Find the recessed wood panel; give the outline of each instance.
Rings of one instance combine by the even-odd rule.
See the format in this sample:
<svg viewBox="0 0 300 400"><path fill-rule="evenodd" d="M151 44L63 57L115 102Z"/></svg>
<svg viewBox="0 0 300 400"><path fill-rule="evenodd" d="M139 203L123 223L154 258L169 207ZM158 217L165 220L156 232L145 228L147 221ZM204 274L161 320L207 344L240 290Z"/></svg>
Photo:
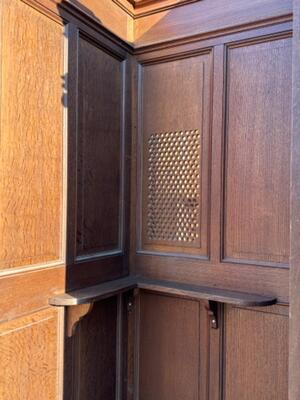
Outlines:
<svg viewBox="0 0 300 400"><path fill-rule="evenodd" d="M63 119L61 98L62 94L62 85L63 27L38 12L21 1L13 0L5 0L2 9L3 27L2 25L1 128L0 161L0 269L47 262L57 260L61 257L62 191L62 123Z"/></svg>
<svg viewBox="0 0 300 400"><path fill-rule="evenodd" d="M226 109L227 115L226 138L225 187L224 236L224 259L270 265L287 265L289 256L289 198L290 180L289 176L290 164L291 97L291 38L283 38L278 40L251 44L242 44L228 49L227 73L227 100Z"/></svg>
<svg viewBox="0 0 300 400"><path fill-rule="evenodd" d="M77 256L120 250L121 246L122 216L121 208L122 194L122 142L123 116L122 112L123 102L123 66L121 61L86 39L80 36L79 43L78 98L78 113L77 198Z"/></svg>
<svg viewBox="0 0 300 400"><path fill-rule="evenodd" d="M288 311L287 307L276 308L276 306L261 311L228 307L225 316L225 400L288 400Z"/></svg>
<svg viewBox="0 0 300 400"><path fill-rule="evenodd" d="M201 320L201 306L199 302L151 294L143 292L140 299L140 324L139 339L140 343L139 354L139 398L145 400L164 400L168 399L177 400L198 400L205 391L203 383L199 384L202 374L200 366L207 355L205 351L201 352L200 333L200 327L203 342L206 337L207 324ZM208 343L202 343L205 349ZM205 369L209 366L204 361Z"/></svg>
<svg viewBox="0 0 300 400"><path fill-rule="evenodd" d="M210 152L209 124L210 110L210 54L202 54L189 58L172 60L140 67L139 106L141 143L142 147L141 155L141 167L138 172L140 176L142 193L141 208L142 223L141 242L141 249L153 252L163 252L188 253L194 255L207 256L209 206L208 208L208 191Z"/></svg>
<svg viewBox="0 0 300 400"><path fill-rule="evenodd" d="M57 400L59 395L59 377L60 371L58 368L59 357L59 331L58 314L56 310L52 309L47 309L0 325L0 351L1 355L0 368L0 398L7 400Z"/></svg>
<svg viewBox="0 0 300 400"><path fill-rule="evenodd" d="M75 392L79 399L100 400L98 399L115 400L116 386L116 371L117 319L117 302L116 297L95 303L91 313L84 317L77 327L76 332L77 336L74 347L76 354L73 360L73 367L75 371L75 377L74 382L75 388Z"/></svg>

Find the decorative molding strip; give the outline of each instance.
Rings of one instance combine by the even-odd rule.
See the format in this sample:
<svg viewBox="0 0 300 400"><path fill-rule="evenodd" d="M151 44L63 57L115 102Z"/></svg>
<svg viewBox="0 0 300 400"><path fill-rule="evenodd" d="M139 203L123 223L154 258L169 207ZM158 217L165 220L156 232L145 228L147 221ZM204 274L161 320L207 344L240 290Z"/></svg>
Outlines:
<svg viewBox="0 0 300 400"><path fill-rule="evenodd" d="M289 31L292 32L292 25L293 15L289 13L290 14L282 15L277 17L267 18L259 21L246 23L241 25L235 25L217 30L180 37L174 37L174 38L162 41L158 41L144 45L137 45L134 42L134 54L136 56L154 52L160 50L170 50L175 47L195 44L197 50L198 48L198 42L206 43L202 47L211 47L220 44L224 44L224 36L225 38L225 43L230 42L230 36L240 34L242 35L246 32L253 31L253 36L256 37L261 36L255 30L260 29L262 36L277 34Z"/></svg>
<svg viewBox="0 0 300 400"><path fill-rule="evenodd" d="M94 260L101 259L107 257L122 256L124 255L124 251L121 249L115 249L111 250L105 251L100 251L95 253L87 254L80 255L75 258L75 263L85 262Z"/></svg>
<svg viewBox="0 0 300 400"><path fill-rule="evenodd" d="M163 11L189 4L197 2L202 0L113 0L114 4L115 3L134 19L143 17Z"/></svg>
<svg viewBox="0 0 300 400"><path fill-rule="evenodd" d="M41 271L46 269L50 269L58 267L65 267L65 262L63 259L59 259L54 261L42 263L35 264L23 265L19 267L6 268L2 270L0 270L0 278L29 272L37 271Z"/></svg>

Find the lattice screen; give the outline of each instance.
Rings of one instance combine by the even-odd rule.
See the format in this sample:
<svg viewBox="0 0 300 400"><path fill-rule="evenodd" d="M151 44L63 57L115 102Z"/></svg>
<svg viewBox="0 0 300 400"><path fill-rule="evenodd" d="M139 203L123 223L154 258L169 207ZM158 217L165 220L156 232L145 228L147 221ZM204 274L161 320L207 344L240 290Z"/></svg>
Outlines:
<svg viewBox="0 0 300 400"><path fill-rule="evenodd" d="M149 149L148 172L148 194L147 231L149 240L159 241L194 242L199 236L200 210L200 186L201 138L198 130L159 133L155 133L150 136L148 143Z"/></svg>

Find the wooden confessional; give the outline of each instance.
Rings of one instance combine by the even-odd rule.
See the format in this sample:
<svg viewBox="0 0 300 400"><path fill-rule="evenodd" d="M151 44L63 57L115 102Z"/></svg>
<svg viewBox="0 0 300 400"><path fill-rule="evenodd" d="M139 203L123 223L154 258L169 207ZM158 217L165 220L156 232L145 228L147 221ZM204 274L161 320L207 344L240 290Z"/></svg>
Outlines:
<svg viewBox="0 0 300 400"><path fill-rule="evenodd" d="M300 0L1 0L0 229L0 400L300 400Z"/></svg>

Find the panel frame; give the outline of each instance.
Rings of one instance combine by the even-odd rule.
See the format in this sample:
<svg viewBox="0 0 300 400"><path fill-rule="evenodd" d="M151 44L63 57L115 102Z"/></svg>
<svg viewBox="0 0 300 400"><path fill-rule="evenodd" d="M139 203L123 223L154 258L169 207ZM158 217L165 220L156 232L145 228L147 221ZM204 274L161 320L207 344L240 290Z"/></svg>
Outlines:
<svg viewBox="0 0 300 400"><path fill-rule="evenodd" d="M228 73L225 73L224 90L224 123L223 127L222 172L222 189L221 193L222 197L221 220L221 255L220 262L223 264L237 264L241 266L246 265L252 265L256 267L266 267L288 269L290 264L281 262L272 262L250 259L227 257L225 251L225 243L226 233L225 235L226 223L226 174L228 158L228 134L227 130L228 126L228 111L226 107L228 104L229 90L228 86L229 78ZM253 37L239 40L232 40L225 43L225 62L224 67L225 71L228 71L229 57L229 53L231 49L235 49L241 47L255 45L263 43L269 43L278 40L292 38L292 29L288 29L281 32L276 32L272 34L266 34L262 36Z"/></svg>
<svg viewBox="0 0 300 400"><path fill-rule="evenodd" d="M101 250L82 255L75 255L75 263L79 262L83 262L87 260L100 259L104 257L115 256L120 256L124 255L124 223L125 213L124 206L125 198L124 200L125 170L124 166L125 150L125 84L127 61L121 54L113 51L91 37L85 32L79 29L77 35L77 46L79 46L79 40L84 40L99 49L103 51L120 62L121 70L121 99L120 132L120 184L119 207L119 219L118 223L119 225L118 244L116 248L111 250ZM78 131L76 131L76 146L77 150L76 157L76 163L78 166ZM76 204L78 204L78 190L76 190ZM77 248L77 244L75 244L75 254L78 254ZM79 90L78 87L78 80L77 83L77 94ZM76 172L76 181L78 180L78 176ZM77 115L78 113L78 107L77 109ZM77 211L76 216L77 218Z"/></svg>
<svg viewBox="0 0 300 400"><path fill-rule="evenodd" d="M132 57L122 42L118 45L100 30L95 31L71 15L69 25L70 36L69 41L69 105L70 111L68 117L68 150L70 155L68 161L68 207L67 248L66 257L67 261L66 280L66 290L78 289L92 284L121 277L127 274L128 268L128 257L129 239L126 233L129 222L129 201L130 195L129 191L130 175L130 144L129 135L131 127L131 119L127 117L131 104L128 98L131 82L130 68ZM120 156L121 178L121 196L120 207L122 211L119 215L122 221L122 226L119 225L119 246L115 251L101 252L81 257L76 256L77 208L77 150L78 134L77 130L78 112L78 72L79 42L80 36L89 41L98 48L120 61L122 69L122 81L120 97L122 102L121 113L120 139L122 146L122 156Z"/></svg>
<svg viewBox="0 0 300 400"><path fill-rule="evenodd" d="M143 56L138 57L136 64L136 69L134 73L135 78L135 88L136 94L135 99L136 113L133 118L136 123L136 138L133 139L133 149L136 148L136 179L136 209L134 212L136 223L133 243L135 243L136 249L136 254L143 255L153 255L173 257L184 257L203 260L208 260L210 256L210 244L209 240L210 224L210 215L211 211L209 206L211 178L211 122L209 118L212 114L211 100L212 94L212 77L213 73L212 68L207 72L208 76L206 78L204 63L206 63L212 67L212 48L207 47L189 51L177 52L162 56L159 52L155 52L149 57L143 58ZM202 247L201 238L200 239L200 246L187 246L179 251L173 250L180 245L160 244L152 244L143 240L144 224L145 212L143 212L143 146L144 142L143 125L143 113L142 109L143 95L143 71L145 67L191 58L204 55L203 68L203 92L207 91L206 84L208 79L209 97L207 104L210 108L207 127L205 125L207 122L203 117L201 129L201 157L200 162L203 167L203 148L204 144L203 137L203 132L208 133L207 146L209 150L206 156L208 162L204 171L207 175L204 180L201 176L201 185L200 192L203 193L203 188L205 182L207 184L206 191L207 205L202 201L200 205L200 215L205 214L207 215L206 219L205 230L207 234L205 246ZM205 104L205 100L203 97L203 108Z"/></svg>
<svg viewBox="0 0 300 400"><path fill-rule="evenodd" d="M59 227L60 237L59 254L55 259L43 262L33 262L29 264L24 264L20 266L6 267L0 270L0 277L10 276L16 274L33 271L41 271L45 269L53 268L62 266L65 264L66 254L66 236L67 200L67 191L65 183L67 179L67 152L68 111L65 103L61 104L61 115L62 119L61 126L61 132L62 136L61 141L61 164L60 213L60 229ZM61 26L61 70L63 82L62 89L62 98L67 97L67 90L68 58L68 21L64 18L60 16L54 16L46 12L43 7L41 7L29 0L22 1L23 5L27 7L51 22L57 26ZM0 28L3 29L3 18L0 19ZM3 48L0 45L0 59L2 56ZM0 72L2 69L2 62L0 66ZM0 87L2 77L0 75ZM5 7L4 3L1 7Z"/></svg>

